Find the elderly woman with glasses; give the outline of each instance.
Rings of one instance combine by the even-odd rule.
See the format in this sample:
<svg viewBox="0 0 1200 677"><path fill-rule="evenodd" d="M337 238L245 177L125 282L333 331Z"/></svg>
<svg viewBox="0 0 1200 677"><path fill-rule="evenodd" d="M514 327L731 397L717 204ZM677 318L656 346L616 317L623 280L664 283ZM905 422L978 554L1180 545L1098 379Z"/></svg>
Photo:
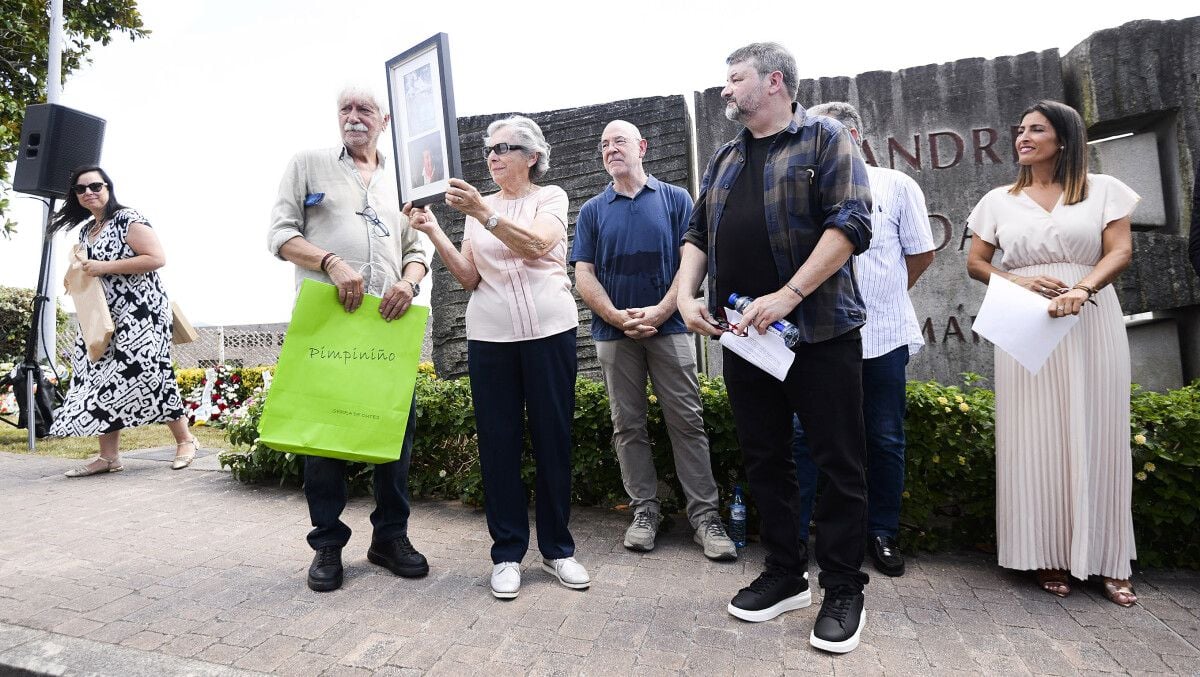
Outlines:
<svg viewBox="0 0 1200 677"><path fill-rule="evenodd" d="M163 249L148 221L139 213L118 203L110 177L99 167L83 167L74 171L65 203L48 228L51 233L85 224L78 237L81 250L87 255L81 264L82 272L99 280L115 328L108 346L97 360L90 359L82 332L77 338L72 358L73 370L69 392L63 405L57 410L49 434L57 436L98 436L99 455L86 464L66 472L67 477L82 477L124 470L118 454L120 430L155 423L166 423L177 441L177 453L172 467L180 470L191 463L198 448L191 434L172 366L171 350L172 314L158 270L166 263Z"/></svg>
<svg viewBox="0 0 1200 677"><path fill-rule="evenodd" d="M500 191L486 196L465 181L451 178L445 201L451 208L466 215L461 251L449 240L430 211L405 205L413 226L429 236L448 269L471 295L466 312L469 371L476 417L487 521L493 541L491 587L496 598L516 598L521 582L520 564L528 548L529 530L526 493L521 478L521 465L527 428L536 464L536 512L538 547L543 558L542 568L569 588L584 589L591 585L587 570L574 559L574 543L568 527L571 489L570 456L576 368L577 309L566 270L568 197L560 187L533 183L548 171L550 148L537 124L526 117L515 116L494 121L487 129L484 151L490 173Z"/></svg>

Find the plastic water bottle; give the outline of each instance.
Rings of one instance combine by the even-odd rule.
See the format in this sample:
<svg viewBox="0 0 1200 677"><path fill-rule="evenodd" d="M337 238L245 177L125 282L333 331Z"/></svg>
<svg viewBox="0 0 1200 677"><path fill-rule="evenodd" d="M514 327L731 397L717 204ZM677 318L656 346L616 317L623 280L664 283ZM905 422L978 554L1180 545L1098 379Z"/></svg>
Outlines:
<svg viewBox="0 0 1200 677"><path fill-rule="evenodd" d="M767 331L777 335L782 339L786 347L791 348L799 341L800 335L799 329L786 319L781 319L769 325ZM731 293L728 300L730 305L740 313L744 313L746 308L756 299L752 297Z"/></svg>
<svg viewBox="0 0 1200 677"><path fill-rule="evenodd" d="M744 503L740 485L735 485L734 492L733 501L730 507L730 526L728 535L738 549L746 547L746 507Z"/></svg>

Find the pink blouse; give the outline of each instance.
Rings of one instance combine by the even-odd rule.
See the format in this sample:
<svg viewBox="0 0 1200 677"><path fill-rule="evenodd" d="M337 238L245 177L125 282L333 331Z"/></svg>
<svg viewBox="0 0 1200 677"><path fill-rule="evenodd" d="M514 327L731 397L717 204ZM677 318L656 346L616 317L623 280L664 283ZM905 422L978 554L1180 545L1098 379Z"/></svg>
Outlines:
<svg viewBox="0 0 1200 677"><path fill-rule="evenodd" d="M468 216L465 221L463 254L474 263L481 279L471 295L466 310L467 339L494 342L510 342L544 338L578 326L578 314L566 268L568 196L560 187L550 185L541 187L526 197L513 200L501 199L498 193L484 197L483 201L502 217L527 226L540 214L551 214L562 224L561 239L542 257L530 260L515 253L473 217Z"/></svg>

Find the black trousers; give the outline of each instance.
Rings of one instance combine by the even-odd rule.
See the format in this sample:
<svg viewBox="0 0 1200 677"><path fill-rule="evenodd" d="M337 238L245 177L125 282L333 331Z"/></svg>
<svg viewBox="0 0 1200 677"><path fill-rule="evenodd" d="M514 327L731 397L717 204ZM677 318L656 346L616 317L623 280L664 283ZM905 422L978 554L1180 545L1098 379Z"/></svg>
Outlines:
<svg viewBox="0 0 1200 677"><path fill-rule="evenodd" d="M521 562L529 546L528 496L521 474L525 435L529 436L536 466L535 507L538 548L544 558L556 559L574 556L575 546L569 527L571 490L571 458L577 364L575 328L545 338L502 343L468 340L468 363L476 420L487 524L493 541L491 555L493 563Z"/></svg>
<svg viewBox="0 0 1200 677"><path fill-rule="evenodd" d="M870 578L861 570L866 548L867 492L861 382L862 352L860 332L855 330L834 339L814 344L797 344L795 361L783 383L727 350L723 350L724 374L752 499L758 508L767 570L802 575L808 567L807 544L799 540L801 507L796 469L791 449L793 412L798 416L810 442L812 460L829 480L815 508L814 519L818 529L815 549L822 587L846 585L860 591Z"/></svg>
<svg viewBox="0 0 1200 677"><path fill-rule="evenodd" d="M316 456L306 456L304 468L304 490L314 528L306 537L313 550L328 546L344 547L351 537L351 528L339 519L347 500L347 487L344 475L346 461ZM409 420L403 440L400 458L396 461L375 465L373 473L373 490L376 506L370 517L373 527L372 541L384 543L406 535L409 515L408 477L416 415L414 399L410 409Z"/></svg>

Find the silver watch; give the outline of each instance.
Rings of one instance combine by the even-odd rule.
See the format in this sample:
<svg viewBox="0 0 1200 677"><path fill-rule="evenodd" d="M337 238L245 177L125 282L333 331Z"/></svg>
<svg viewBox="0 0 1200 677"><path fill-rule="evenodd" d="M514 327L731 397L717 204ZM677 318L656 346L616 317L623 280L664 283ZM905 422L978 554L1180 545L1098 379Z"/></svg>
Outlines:
<svg viewBox="0 0 1200 677"><path fill-rule="evenodd" d="M412 290L412 294L414 298L420 295L420 283L415 283L407 279L402 279L400 280L409 284Z"/></svg>
<svg viewBox="0 0 1200 677"><path fill-rule="evenodd" d="M490 232L494 230L497 226L499 222L500 218L499 214L493 213L486 221L483 225L486 230Z"/></svg>

